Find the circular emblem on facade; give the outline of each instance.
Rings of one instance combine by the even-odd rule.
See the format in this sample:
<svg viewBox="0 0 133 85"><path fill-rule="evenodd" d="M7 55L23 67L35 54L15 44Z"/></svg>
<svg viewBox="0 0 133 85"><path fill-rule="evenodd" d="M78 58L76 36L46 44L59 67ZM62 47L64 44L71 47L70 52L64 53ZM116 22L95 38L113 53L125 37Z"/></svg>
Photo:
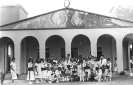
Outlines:
<svg viewBox="0 0 133 85"><path fill-rule="evenodd" d="M52 23L58 26L60 26L66 23L67 19L67 15L66 15L65 11L60 11L58 12L57 12L53 14L52 15L51 17Z"/></svg>

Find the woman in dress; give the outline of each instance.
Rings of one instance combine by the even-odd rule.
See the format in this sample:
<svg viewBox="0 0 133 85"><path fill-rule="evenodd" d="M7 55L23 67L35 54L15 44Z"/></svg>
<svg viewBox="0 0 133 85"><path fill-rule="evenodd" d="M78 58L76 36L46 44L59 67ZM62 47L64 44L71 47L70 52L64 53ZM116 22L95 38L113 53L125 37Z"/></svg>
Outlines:
<svg viewBox="0 0 133 85"><path fill-rule="evenodd" d="M133 76L133 55L130 61L130 76Z"/></svg>
<svg viewBox="0 0 133 85"><path fill-rule="evenodd" d="M11 70L12 81L14 84L14 80L17 79L17 74L16 67L15 58L12 58L12 60L10 64Z"/></svg>
<svg viewBox="0 0 133 85"><path fill-rule="evenodd" d="M35 80L34 74L33 63L33 59L31 58L29 58L28 63L28 69L27 80L31 80L29 82L29 84L33 84L32 83L31 81Z"/></svg>

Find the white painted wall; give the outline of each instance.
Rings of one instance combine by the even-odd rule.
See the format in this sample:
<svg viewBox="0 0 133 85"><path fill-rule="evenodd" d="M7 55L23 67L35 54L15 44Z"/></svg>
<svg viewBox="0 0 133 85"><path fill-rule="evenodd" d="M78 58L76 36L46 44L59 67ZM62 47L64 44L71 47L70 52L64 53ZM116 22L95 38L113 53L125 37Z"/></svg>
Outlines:
<svg viewBox="0 0 133 85"><path fill-rule="evenodd" d="M133 29L131 28L98 28L96 29L69 29L47 30L24 30L4 31L0 31L1 36L0 37L2 37L6 36L11 38L14 42L17 49L19 49L19 46L22 39L27 36L33 36L39 41L39 45L44 46L45 48L45 43L48 38L49 37L53 35L59 35L63 38L65 42L72 42L72 39L77 35L81 34L85 35L89 38L91 42L97 42L94 40L97 40L101 35L106 34L112 35L116 40L116 46L117 56L119 60L120 58L120 62L118 59L119 63L118 61L118 66L119 72L123 70L123 52L121 50L122 44L121 46L123 38L128 34L132 33L133 31ZM109 54L110 55L105 54L108 52L104 52L106 57L107 56L110 56L112 52L111 53L111 49L108 49L106 46L111 45L111 43L107 43L109 44L104 44L106 45L105 47L106 50L110 51ZM17 57L18 59L20 58L20 54L16 50L15 57ZM17 62L17 68L19 69L19 73L21 68L22 69L21 67L20 69L20 62ZM43 49L42 52L40 49L40 54L45 54ZM71 43L67 43L67 46L72 46L71 45ZM93 47L92 45L96 45L92 43L91 45L91 47ZM34 54L28 54L32 56ZM65 47L67 48L69 47ZM95 53L94 51L93 53ZM85 53L84 55L86 55Z"/></svg>

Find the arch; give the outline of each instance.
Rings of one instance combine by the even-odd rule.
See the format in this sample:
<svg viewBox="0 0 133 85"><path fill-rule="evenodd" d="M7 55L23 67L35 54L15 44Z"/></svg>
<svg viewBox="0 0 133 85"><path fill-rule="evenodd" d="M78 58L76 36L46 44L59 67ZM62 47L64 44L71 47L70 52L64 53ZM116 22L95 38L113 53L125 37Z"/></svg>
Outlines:
<svg viewBox="0 0 133 85"><path fill-rule="evenodd" d="M1 66L0 70L3 71L11 72L10 71L10 66L11 58L15 57L14 56L14 41L9 37L1 37L0 40L0 62ZM10 45L10 50L9 48Z"/></svg>
<svg viewBox="0 0 133 85"><path fill-rule="evenodd" d="M133 47L133 33L129 33L125 35L122 42L123 48L123 58L124 70L129 70L130 66L130 63L129 62L131 58L132 55L133 57L133 51L132 47L129 46L132 45Z"/></svg>
<svg viewBox="0 0 133 85"><path fill-rule="evenodd" d="M21 51L20 50L21 54L21 73L27 73L27 66L28 60L31 56L33 58L34 64L37 58L38 60L39 56L39 43L37 39L38 38L36 38L33 36L28 36L24 37L21 41L20 46L21 44L21 49L20 47Z"/></svg>
<svg viewBox="0 0 133 85"><path fill-rule="evenodd" d="M86 57L90 55L91 54L91 50L90 45L90 43L91 45L90 40L87 36L82 34L80 34L76 35L72 40L71 45L71 57L74 58L78 58L79 55L83 56L81 57Z"/></svg>
<svg viewBox="0 0 133 85"><path fill-rule="evenodd" d="M114 36L110 34L101 34L98 38L98 39L103 36L109 36L115 39L116 40Z"/></svg>
<svg viewBox="0 0 133 85"><path fill-rule="evenodd" d="M46 54L45 52L46 56L45 55L46 59L53 57L52 58L60 59L65 58L65 41L63 37L59 35L53 35L49 36L46 40L45 44L46 50L45 49Z"/></svg>
<svg viewBox="0 0 133 85"><path fill-rule="evenodd" d="M116 54L116 41L114 37L112 35L108 34L104 34L100 36L99 37L97 41L97 56L98 60L100 60L100 56L103 55L106 57L104 58L110 58L111 62L114 63L115 63L115 58L117 57ZM114 71L114 64L111 65L113 65L112 68Z"/></svg>

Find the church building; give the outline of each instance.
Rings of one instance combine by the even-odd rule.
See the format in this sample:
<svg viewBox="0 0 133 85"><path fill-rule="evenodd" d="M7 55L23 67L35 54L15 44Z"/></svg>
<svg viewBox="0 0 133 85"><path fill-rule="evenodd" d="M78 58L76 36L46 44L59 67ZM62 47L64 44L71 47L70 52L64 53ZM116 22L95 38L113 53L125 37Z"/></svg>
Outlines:
<svg viewBox="0 0 133 85"><path fill-rule="evenodd" d="M29 18L24 19L10 23L6 24L0 26L0 66L1 64L0 70L3 71L9 70L9 62L12 57L16 57L17 70L19 74L23 73L27 73L27 64L29 57L33 57L34 62L34 64L37 58L42 58L46 59L51 57L52 56L57 59L61 58L65 58L68 53L70 54L72 58L77 57L81 55L85 57L91 55L95 56L99 59L102 54L106 57L104 58L110 58L113 66L111 70L114 70L114 66L115 58L117 58L118 72L120 72L124 70L129 70L130 67L129 62L130 57L133 55L132 45L133 41L133 22L116 18L111 17L80 10L67 7L65 8L60 9L50 12ZM13 17L17 19L17 15ZM21 14L22 12L23 11L19 12Z"/></svg>

